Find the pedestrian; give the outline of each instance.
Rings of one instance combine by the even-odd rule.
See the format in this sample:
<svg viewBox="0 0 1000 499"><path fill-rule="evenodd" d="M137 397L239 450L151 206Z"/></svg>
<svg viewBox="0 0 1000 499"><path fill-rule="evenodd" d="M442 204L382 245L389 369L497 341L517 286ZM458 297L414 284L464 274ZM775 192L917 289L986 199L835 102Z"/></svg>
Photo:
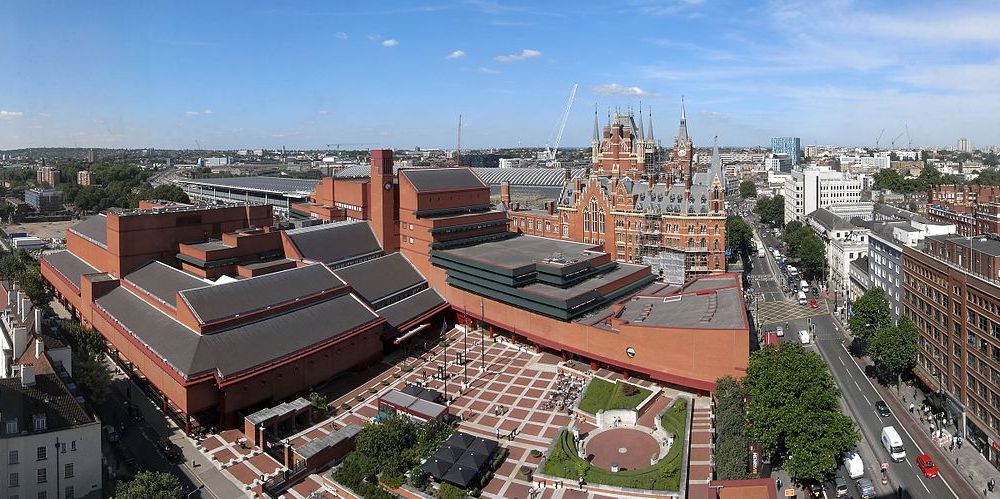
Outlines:
<svg viewBox="0 0 1000 499"><path fill-rule="evenodd" d="M914 404L911 402L909 406L909 410L911 414L914 412Z"/></svg>
<svg viewBox="0 0 1000 499"><path fill-rule="evenodd" d="M954 451L955 445L956 444L952 441L949 446L949 450L952 451Z"/></svg>

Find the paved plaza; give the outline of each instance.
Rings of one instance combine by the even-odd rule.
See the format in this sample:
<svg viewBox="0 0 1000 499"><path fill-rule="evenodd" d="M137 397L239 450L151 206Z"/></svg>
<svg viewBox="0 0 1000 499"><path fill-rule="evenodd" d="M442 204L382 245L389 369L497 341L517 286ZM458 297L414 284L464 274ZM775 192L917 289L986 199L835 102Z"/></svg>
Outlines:
<svg viewBox="0 0 1000 499"><path fill-rule="evenodd" d="M589 365L579 362L562 362L557 356L537 353L532 349L512 344L501 338L495 341L487 337L483 346L478 331L468 334L467 364L463 366L454 362L466 339L462 332L453 329L446 335L450 343L405 358L400 354L385 361L394 364L379 375L329 404L337 410L334 416L287 439L297 446L351 424L365 425L377 414L377 401L380 394L391 389L401 389L410 383L421 383L454 399L449 411L462 419L459 430L481 437L498 440L511 454L482 493L485 498L528 498L533 484L517 473L521 466L536 467L541 459L530 456L533 449L545 453L555 437L574 420L583 434L598 429L585 418L574 413L576 389L590 379ZM282 472L284 468L267 454L247 446L240 430L228 430L201 441L201 449L233 483L248 491L261 482ZM656 453L659 444L642 431L617 429L606 432L608 450L595 453L595 466L609 467L613 458L621 467L649 466L649 456ZM692 444L692 483L707 483L710 455L710 428L699 422L707 418L708 398L695 398L695 421L690 440ZM304 497L317 490L336 498L335 493L320 475L311 475L286 493L287 497ZM576 483L564 483L565 487L548 487L533 496L544 498L578 497L595 498L616 496L576 490ZM653 428L652 418L666 407L677 392L666 389L643 413L638 423ZM448 382L433 378L447 357ZM612 379L619 379L620 375L603 370L595 374ZM631 379L636 384L653 388L650 382ZM640 436L634 439L626 432L635 432ZM485 371L480 353L485 352ZM605 447L604 443L597 441L590 444ZM571 402L559 407L561 399ZM461 387L467 376L469 386Z"/></svg>

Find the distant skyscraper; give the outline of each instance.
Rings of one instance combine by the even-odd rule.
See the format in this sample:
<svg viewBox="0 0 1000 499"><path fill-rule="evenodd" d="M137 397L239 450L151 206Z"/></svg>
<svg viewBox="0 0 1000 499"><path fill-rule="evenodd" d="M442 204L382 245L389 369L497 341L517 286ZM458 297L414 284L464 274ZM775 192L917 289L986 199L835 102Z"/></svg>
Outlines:
<svg viewBox="0 0 1000 499"><path fill-rule="evenodd" d="M77 172L77 183L82 186L88 186L92 185L92 176L90 171L82 170Z"/></svg>
<svg viewBox="0 0 1000 499"><path fill-rule="evenodd" d="M38 185L45 185L49 187L54 187L60 183L60 171L53 167L41 166L36 172L36 181Z"/></svg>
<svg viewBox="0 0 1000 499"><path fill-rule="evenodd" d="M959 152L972 152L972 147L970 142L967 138L963 137L958 139L958 148L957 148Z"/></svg>
<svg viewBox="0 0 1000 499"><path fill-rule="evenodd" d="M800 142L800 138L796 137L775 137L771 139L771 145L772 153L777 154L785 154L791 162L792 166L798 165L801 163Z"/></svg>

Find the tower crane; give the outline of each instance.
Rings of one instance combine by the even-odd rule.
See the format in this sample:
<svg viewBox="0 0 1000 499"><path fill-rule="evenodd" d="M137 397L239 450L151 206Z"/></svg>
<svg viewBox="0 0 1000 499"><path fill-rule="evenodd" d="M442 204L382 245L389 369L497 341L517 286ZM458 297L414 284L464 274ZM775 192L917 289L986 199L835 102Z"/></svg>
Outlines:
<svg viewBox="0 0 1000 499"><path fill-rule="evenodd" d="M555 138L554 144L551 150L547 144L546 146L546 153L545 155L547 167L553 167L556 162L556 156L565 128L571 108L574 102L578 86L578 83L574 83L562 115Z"/></svg>
<svg viewBox="0 0 1000 499"><path fill-rule="evenodd" d="M907 147L908 149L912 149L912 139L909 132L908 128L908 124L905 124L905 130L907 138Z"/></svg>
<svg viewBox="0 0 1000 499"><path fill-rule="evenodd" d="M885 131L885 128L882 128L880 133L877 138L875 144L876 142L876 149L880 148L879 147L879 143Z"/></svg>
<svg viewBox="0 0 1000 499"><path fill-rule="evenodd" d="M898 135L893 138L891 142L891 148L895 148L895 144L896 140L897 140L903 136L905 132L901 131Z"/></svg>

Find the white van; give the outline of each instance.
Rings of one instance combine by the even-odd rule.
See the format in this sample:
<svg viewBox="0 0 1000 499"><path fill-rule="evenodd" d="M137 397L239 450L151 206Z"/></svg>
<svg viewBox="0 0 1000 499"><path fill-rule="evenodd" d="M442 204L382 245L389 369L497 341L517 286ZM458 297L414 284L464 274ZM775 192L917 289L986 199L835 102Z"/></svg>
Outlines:
<svg viewBox="0 0 1000 499"><path fill-rule="evenodd" d="M883 427L881 434L881 439L883 446L889 454L891 459L896 462L903 462L906 458L905 448L903 446L901 438L895 428L891 426Z"/></svg>
<svg viewBox="0 0 1000 499"><path fill-rule="evenodd" d="M851 451L844 453L843 458L844 465L851 479L857 479L864 476L864 465L862 459L857 451Z"/></svg>
<svg viewBox="0 0 1000 499"><path fill-rule="evenodd" d="M799 335L800 343L804 346L809 344L810 342L810 333L806 330L800 330Z"/></svg>
<svg viewBox="0 0 1000 499"><path fill-rule="evenodd" d="M799 291L798 294L798 303L801 305L806 305L808 301L805 291Z"/></svg>
<svg viewBox="0 0 1000 499"><path fill-rule="evenodd" d="M810 288L809 283L805 280L801 280L799 285L799 289L802 291L808 291Z"/></svg>

